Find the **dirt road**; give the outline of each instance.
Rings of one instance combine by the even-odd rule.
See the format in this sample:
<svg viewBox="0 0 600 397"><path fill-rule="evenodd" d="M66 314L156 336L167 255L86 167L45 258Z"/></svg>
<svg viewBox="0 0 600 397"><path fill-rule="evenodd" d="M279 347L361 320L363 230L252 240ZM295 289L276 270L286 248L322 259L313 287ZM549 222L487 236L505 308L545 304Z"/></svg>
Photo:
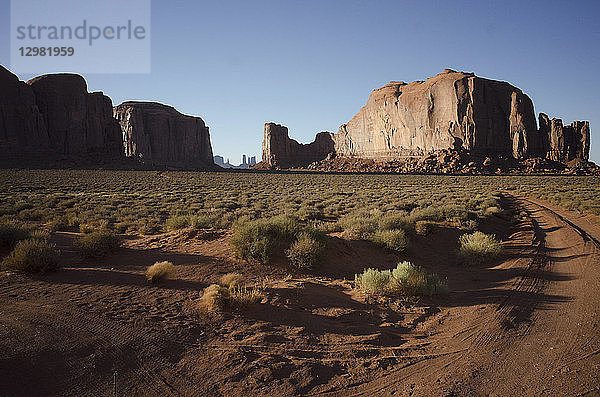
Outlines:
<svg viewBox="0 0 600 397"><path fill-rule="evenodd" d="M600 228L587 217L537 200L508 197L513 204L526 211L532 221L534 233L531 249L521 247L519 254L503 263L497 271L517 270L518 277L507 278L508 284L499 289L504 296L497 305L477 307L478 315L472 310L462 309L447 323L438 329L439 334L432 338L432 345L438 349L444 346L450 353L425 359L398 369L376 381L337 393L341 395L543 395L562 395L573 396L600 395ZM513 241L519 240L519 236L513 235Z"/></svg>

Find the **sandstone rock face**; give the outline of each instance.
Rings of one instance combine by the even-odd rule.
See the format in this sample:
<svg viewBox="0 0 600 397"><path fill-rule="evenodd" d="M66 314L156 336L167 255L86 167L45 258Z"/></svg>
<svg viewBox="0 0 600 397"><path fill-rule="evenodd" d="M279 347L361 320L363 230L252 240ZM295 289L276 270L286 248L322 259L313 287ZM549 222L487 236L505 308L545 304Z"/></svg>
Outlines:
<svg viewBox="0 0 600 397"><path fill-rule="evenodd" d="M450 148L458 137L462 141L464 148L474 153L510 155L519 158L524 157L528 152L539 150L540 144L537 133L532 101L517 88L507 83L480 78L471 73L457 72L447 69L440 74L425 81L417 81L407 84L403 82L392 82L374 91L370 96L367 103L351 121L341 126L334 138L336 152L341 155L383 159L393 159L406 156L421 156L428 152Z"/></svg>
<svg viewBox="0 0 600 397"><path fill-rule="evenodd" d="M214 166L213 156L209 133L209 129L201 118L181 114L172 107L157 103L147 102L124 102L114 108L114 117L120 122L126 156L138 158L145 164L152 166L163 166L190 169L201 169Z"/></svg>
<svg viewBox="0 0 600 397"><path fill-rule="evenodd" d="M315 139L312 143L306 144L299 143L295 140L289 138L287 127L273 123L266 123L264 127L264 136L262 150L263 165L273 168L282 168L305 167L313 162L325 159L334 149L334 142L332 138L332 134L327 132L321 132L317 134Z"/></svg>
<svg viewBox="0 0 600 397"><path fill-rule="evenodd" d="M4 157L20 152L23 154L28 153L32 154L48 146L48 137L43 118L36 104L34 93L31 87L20 80L12 73L0 66L0 154Z"/></svg>
<svg viewBox="0 0 600 397"><path fill-rule="evenodd" d="M88 94L86 82L81 76L70 74L48 75L37 77L26 83L19 81L17 77L4 68L0 67L0 151L3 165L18 166L26 165L47 166L57 161L68 159L77 162L89 162L92 154L101 159L123 158L120 126L112 116L112 101L100 92Z"/></svg>
<svg viewBox="0 0 600 397"><path fill-rule="evenodd" d="M66 156L73 155L84 155L90 153L104 154L118 157L122 155L121 135L119 126L112 116L112 101L101 92L87 93L87 85L83 77L73 74L51 74L37 77L27 82L34 92L37 107L41 113L48 135L50 149L55 153Z"/></svg>
<svg viewBox="0 0 600 397"><path fill-rule="evenodd" d="M112 100L101 92L88 93L84 78L74 74L55 74L39 76L25 83L20 81L16 76L0 66L0 166L39 166L43 167L68 166L91 166L141 168L136 160L153 167L172 167L202 169L213 166L212 153L208 128L200 118L182 115L171 107L154 103L126 102L113 109Z"/></svg>
<svg viewBox="0 0 600 397"><path fill-rule="evenodd" d="M540 113L540 126L538 130L532 100L519 89L505 82L480 78L471 73L457 72L447 69L440 74L425 81L416 81L408 84L403 82L392 82L372 92L366 104L353 119L340 127L338 133L326 135L335 142L332 150L328 140L322 144L300 145L288 137L287 128L273 124L266 124L263 145L263 162L282 168L301 166L312 161L319 161L327 157L326 151L330 150L331 156L388 161L408 161L415 158L425 158L430 154L451 149L456 152L465 151L470 155L483 158L487 157L523 161L530 158L543 158L563 164L576 160L585 160L589 159L590 137L589 122L576 121L565 127L559 119L550 120L546 115ZM342 165L347 163L341 160L333 163ZM549 169L556 166L546 166L544 161L541 166Z"/></svg>
<svg viewBox="0 0 600 397"><path fill-rule="evenodd" d="M562 120L555 118L551 120L546 114L540 112L539 119L539 129L540 133L543 138L542 143L545 157L551 160L564 163L570 162L574 160L588 160L589 156L590 142L590 133L589 122L585 121L574 121L571 125L563 126Z"/></svg>

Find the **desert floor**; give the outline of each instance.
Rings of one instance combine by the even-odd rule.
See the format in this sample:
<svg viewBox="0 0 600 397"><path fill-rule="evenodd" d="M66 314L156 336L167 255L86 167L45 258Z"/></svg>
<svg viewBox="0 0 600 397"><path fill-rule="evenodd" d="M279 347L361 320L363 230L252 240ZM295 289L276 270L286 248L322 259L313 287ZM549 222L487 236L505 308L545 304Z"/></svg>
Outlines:
<svg viewBox="0 0 600 397"><path fill-rule="evenodd" d="M447 254L457 247L440 247L455 230L441 227L426 237L418 237L407 254L399 255L375 249L369 242L345 240L330 234L324 265L315 272L291 274L278 267L251 265L235 259L228 244L229 231L186 229L157 235L128 238L119 251L99 261L83 261L73 249L75 232L55 232L51 238L61 250L61 270L32 277L4 271L0 275L0 395L112 395L115 383L119 395L368 395L580 395L600 393L600 228L592 216L566 210L542 201L507 195L503 196L507 206L524 210L528 216L516 224L495 216L480 227L504 239L505 256L489 265L469 268L448 265ZM403 258L428 267L446 280L451 292L447 297L407 299L391 304L371 298L352 288L353 275L366 267L389 268ZM236 313L200 314L194 304L210 281L232 270L264 286L265 295L262 301ZM166 259L178 266L177 279L150 286L143 275L148 263Z"/></svg>

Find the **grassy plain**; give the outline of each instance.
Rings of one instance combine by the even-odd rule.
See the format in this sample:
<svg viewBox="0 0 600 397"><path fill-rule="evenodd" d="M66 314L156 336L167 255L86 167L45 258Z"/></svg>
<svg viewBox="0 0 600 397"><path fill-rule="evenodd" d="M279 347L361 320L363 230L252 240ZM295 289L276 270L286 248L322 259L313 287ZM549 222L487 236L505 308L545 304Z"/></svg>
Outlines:
<svg viewBox="0 0 600 397"><path fill-rule="evenodd" d="M569 209L578 209L600 214L600 177L505 176L342 175L155 172L64 170L1 170L0 175L0 219L35 225L46 223L55 229L90 226L99 228L104 221L120 233L154 234L162 232L168 227L172 229L196 224L201 226L228 227L238 218L263 218L284 214L296 216L302 220L333 222L349 215L374 211L383 215L397 211L423 211L422 218L436 217L435 212L451 206L478 211L488 205L492 194L500 190L546 199Z"/></svg>

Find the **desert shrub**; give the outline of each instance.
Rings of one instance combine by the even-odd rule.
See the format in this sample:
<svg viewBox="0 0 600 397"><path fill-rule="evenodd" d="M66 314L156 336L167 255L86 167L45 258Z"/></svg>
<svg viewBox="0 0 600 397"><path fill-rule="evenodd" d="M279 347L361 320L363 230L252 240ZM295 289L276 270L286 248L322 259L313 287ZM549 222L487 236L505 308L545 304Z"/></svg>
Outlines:
<svg viewBox="0 0 600 397"><path fill-rule="evenodd" d="M468 220L464 222L460 225L466 230L471 231L476 231L479 226L478 222L474 220Z"/></svg>
<svg viewBox="0 0 600 397"><path fill-rule="evenodd" d="M248 260L253 260L263 264L268 263L278 248L285 249L295 240L298 233L302 230L302 226L296 218L285 216L277 216L272 218L238 222L234 224L232 237L229 242L237 255L242 258Z"/></svg>
<svg viewBox="0 0 600 397"><path fill-rule="evenodd" d="M405 295L440 295L445 294L449 291L446 285L436 274L427 273L424 269L409 262L405 261L398 264L396 268L391 271L392 281L396 286L391 288Z"/></svg>
<svg viewBox="0 0 600 397"><path fill-rule="evenodd" d="M458 255L460 262L469 265L474 265L483 263L496 257L500 254L502 249L501 244L494 235L485 234L479 231L477 231L471 234L465 234L460 237L460 247Z"/></svg>
<svg viewBox="0 0 600 397"><path fill-rule="evenodd" d="M215 226L215 219L211 217L204 215L195 215L190 217L190 221L189 222L191 226L197 229L202 229L211 228Z"/></svg>
<svg viewBox="0 0 600 397"><path fill-rule="evenodd" d="M189 216L181 215L176 215L168 218L165 225L167 231L172 231L182 229L190 226L190 218Z"/></svg>
<svg viewBox="0 0 600 397"><path fill-rule="evenodd" d="M316 266L325 249L325 245L322 239L316 236L315 232L302 232L286 252L286 255L292 265L299 269L311 269Z"/></svg>
<svg viewBox="0 0 600 397"><path fill-rule="evenodd" d="M143 219L137 223L137 230L140 234L145 235L152 235L160 233L162 229L161 225L158 222L147 219ZM123 229L119 223L119 229L117 229L117 224L114 224L115 230L123 230L121 233L127 230L127 226L124 230Z"/></svg>
<svg viewBox="0 0 600 397"><path fill-rule="evenodd" d="M432 232L435 228L436 224L434 222L428 221L417 221L415 224L415 231L417 234L425 236Z"/></svg>
<svg viewBox="0 0 600 397"><path fill-rule="evenodd" d="M153 283L156 283L160 281L165 279L169 279L174 277L176 272L175 267L171 262L167 261L163 261L161 262L157 262L147 268L145 275L147 280Z"/></svg>
<svg viewBox="0 0 600 397"><path fill-rule="evenodd" d="M225 212L211 217L211 218L214 223L212 227L223 228L221 229L229 228L233 223L236 218L234 214L229 212Z"/></svg>
<svg viewBox="0 0 600 397"><path fill-rule="evenodd" d="M353 216L351 215L343 218L338 222L344 232L345 237L352 239L361 239L368 240L378 229L378 221L376 218L357 215Z"/></svg>
<svg viewBox="0 0 600 397"><path fill-rule="evenodd" d="M391 274L390 270L379 271L379 270L368 268L363 271L363 273L355 275L355 286L367 293L373 295L384 295L390 292L389 289Z"/></svg>
<svg viewBox="0 0 600 397"><path fill-rule="evenodd" d="M243 309L249 305L257 302L262 298L263 294L262 290L257 287L235 286L231 288L226 288L217 284L212 284L205 289L203 294L198 303L198 307L201 311L212 313L230 310Z"/></svg>
<svg viewBox="0 0 600 397"><path fill-rule="evenodd" d="M478 205L478 206L480 210L484 211L484 212L489 208L493 207L500 208L500 203L498 198L494 196L486 198Z"/></svg>
<svg viewBox="0 0 600 397"><path fill-rule="evenodd" d="M18 212L23 210L32 209L33 207L33 205L25 201L21 200L15 203L13 208L14 212Z"/></svg>
<svg viewBox="0 0 600 397"><path fill-rule="evenodd" d="M46 230L42 229L37 229L32 231L31 230L29 238L31 239L42 240L48 240L50 237L50 232Z"/></svg>
<svg viewBox="0 0 600 397"><path fill-rule="evenodd" d="M367 269L360 274L355 275L355 286L358 288L371 295L435 295L446 294L448 291L446 284L440 280L438 276L434 274L427 273L424 269L409 262L400 262L395 269L381 271L374 269Z"/></svg>
<svg viewBox="0 0 600 397"><path fill-rule="evenodd" d="M68 215L67 216L68 222L68 226L71 227L79 227L81 221L77 215L78 214L70 214Z"/></svg>
<svg viewBox="0 0 600 397"><path fill-rule="evenodd" d="M280 238L289 240L292 239L303 229L302 226L296 217L285 215L280 215L268 219L267 224L271 226L276 233Z"/></svg>
<svg viewBox="0 0 600 397"><path fill-rule="evenodd" d="M65 231L69 229L68 218L65 216L60 216L53 219L49 222L48 226L51 231Z"/></svg>
<svg viewBox="0 0 600 397"><path fill-rule="evenodd" d="M380 218L378 222L379 228L381 230L403 230L409 234L413 233L415 230L415 223L414 218L410 216L406 212L402 213L395 213L387 214Z"/></svg>
<svg viewBox="0 0 600 397"><path fill-rule="evenodd" d="M219 281L220 285L224 286L228 288L232 288L243 284L244 279L242 275L238 273L232 272L233 273L228 273L222 276Z"/></svg>
<svg viewBox="0 0 600 397"><path fill-rule="evenodd" d="M411 213L411 215L415 221L420 220L426 220L438 222L449 220L458 219L460 220L467 219L469 215L466 209L453 205L445 205L439 206L431 206L414 209Z"/></svg>
<svg viewBox="0 0 600 397"><path fill-rule="evenodd" d="M116 250L120 245L120 241L117 235L106 229L98 229L81 237L76 243L76 247L81 253L85 257L95 258L104 256Z"/></svg>
<svg viewBox="0 0 600 397"><path fill-rule="evenodd" d="M408 245L408 240L405 231L401 229L396 230L380 230L375 233L371 239L375 243L381 246L397 252L403 252L407 249Z"/></svg>
<svg viewBox="0 0 600 397"><path fill-rule="evenodd" d="M14 249L2 262L1 266L3 270L21 271L30 273L43 272L54 270L58 268L58 252L55 247L46 240L42 239L29 239L18 242Z"/></svg>
<svg viewBox="0 0 600 397"><path fill-rule="evenodd" d="M313 207L303 207L295 214L302 220L316 220L323 219L324 213L317 208Z"/></svg>
<svg viewBox="0 0 600 397"><path fill-rule="evenodd" d="M224 212L215 212L213 211L206 214L188 215L174 215L168 218L165 224L166 231L172 231L182 229L190 226L197 229L220 228L229 227L233 220L233 214Z"/></svg>
<svg viewBox="0 0 600 397"><path fill-rule="evenodd" d="M498 214L502 212L502 209L496 206L492 206L485 209L485 214L488 215Z"/></svg>
<svg viewBox="0 0 600 397"><path fill-rule="evenodd" d="M338 222L314 222L313 224L313 228L321 232L326 234L330 233L339 232L343 230L341 226L340 226Z"/></svg>
<svg viewBox="0 0 600 397"><path fill-rule="evenodd" d="M18 215L19 218L25 221L40 221L44 218L46 214L43 210L39 209L27 209L20 211Z"/></svg>
<svg viewBox="0 0 600 397"><path fill-rule="evenodd" d="M443 211L440 207L434 206L428 206L426 207L422 207L416 208L411 212L411 216L416 220L414 221L420 220L441 221L445 219Z"/></svg>
<svg viewBox="0 0 600 397"><path fill-rule="evenodd" d="M13 223L6 222L2 222L0 225L0 247L11 247L19 241L29 238L29 231L25 228L17 224Z"/></svg>
<svg viewBox="0 0 600 397"><path fill-rule="evenodd" d="M92 225L85 223L80 223L79 226L79 232L85 234L93 232L95 229Z"/></svg>
<svg viewBox="0 0 600 397"><path fill-rule="evenodd" d="M118 222L114 224L114 228L117 233L124 233L133 226L133 224L129 222Z"/></svg>
<svg viewBox="0 0 600 397"><path fill-rule="evenodd" d="M224 287L217 284L213 284L205 288L203 294L198 303L198 308L203 311L208 312L216 312L223 311L228 305L230 296L229 289Z"/></svg>

